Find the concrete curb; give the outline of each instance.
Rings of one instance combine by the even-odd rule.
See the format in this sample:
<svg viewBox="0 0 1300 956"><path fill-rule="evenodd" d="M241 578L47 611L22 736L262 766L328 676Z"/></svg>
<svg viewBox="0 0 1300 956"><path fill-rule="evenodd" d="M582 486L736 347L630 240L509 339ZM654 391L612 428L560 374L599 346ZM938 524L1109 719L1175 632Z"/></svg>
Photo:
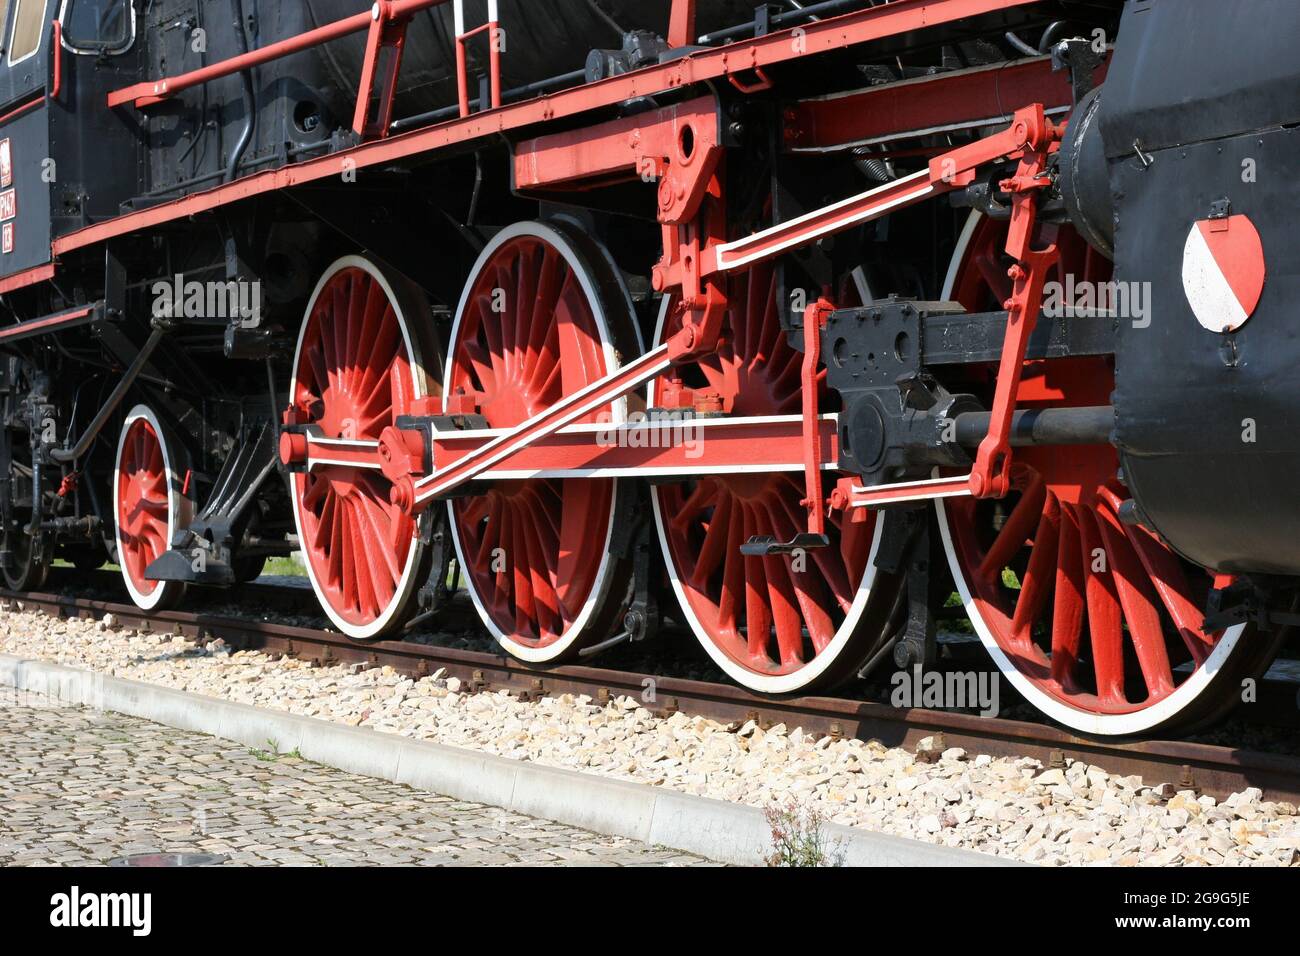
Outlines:
<svg viewBox="0 0 1300 956"><path fill-rule="evenodd" d="M737 865L761 865L770 846L768 827L759 809L640 784L567 770L272 710L0 653L0 684L53 700L107 710L260 748L271 742L282 752L298 750L304 758L348 772L405 784L463 800L487 804L605 834L626 837ZM847 866L991 866L1015 864L994 856L833 824L825 828L831 844L837 844Z"/></svg>

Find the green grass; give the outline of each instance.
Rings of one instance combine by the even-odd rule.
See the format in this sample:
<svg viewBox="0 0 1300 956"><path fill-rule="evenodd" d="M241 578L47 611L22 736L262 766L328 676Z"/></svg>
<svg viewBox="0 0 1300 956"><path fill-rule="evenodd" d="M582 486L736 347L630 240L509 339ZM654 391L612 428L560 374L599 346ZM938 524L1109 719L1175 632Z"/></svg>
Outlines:
<svg viewBox="0 0 1300 956"><path fill-rule="evenodd" d="M294 557L272 557L267 559L262 573L266 575L300 577L306 577L305 567Z"/></svg>
<svg viewBox="0 0 1300 956"><path fill-rule="evenodd" d="M55 558L50 563L51 567L56 568L74 568L72 564L60 558ZM101 566L101 569L116 572L120 572L120 566L115 563L107 563Z"/></svg>
<svg viewBox="0 0 1300 956"><path fill-rule="evenodd" d="M251 749L247 752L260 762L276 762L283 758L296 759L302 759L298 747L287 753L282 753L274 740L267 739L268 750Z"/></svg>

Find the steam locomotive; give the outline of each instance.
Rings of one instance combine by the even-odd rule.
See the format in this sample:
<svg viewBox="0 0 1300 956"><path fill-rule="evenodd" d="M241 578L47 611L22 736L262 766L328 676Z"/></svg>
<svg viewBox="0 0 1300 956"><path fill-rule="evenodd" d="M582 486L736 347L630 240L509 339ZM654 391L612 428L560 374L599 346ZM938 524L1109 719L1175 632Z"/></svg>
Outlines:
<svg viewBox="0 0 1300 956"><path fill-rule="evenodd" d="M690 630L730 678L765 695L827 690L890 659L901 667L938 661L948 633L968 628L1027 701L1076 732L1106 736L1181 732L1224 714L1277 654L1296 615L1300 512L1290 494L1300 462L1293 333L1277 326L1300 293L1289 223L1300 202L1288 165L1300 120L1300 85L1288 54L1300 9L1282 0L781 0L302 0L0 0L0 567L11 591L39 589L55 560L86 570L115 561L133 601L146 609L174 606L189 588L254 580L268 557L298 552L331 624L360 642L395 635L439 613L459 581L502 650L541 668L654 635L667 621Z"/></svg>

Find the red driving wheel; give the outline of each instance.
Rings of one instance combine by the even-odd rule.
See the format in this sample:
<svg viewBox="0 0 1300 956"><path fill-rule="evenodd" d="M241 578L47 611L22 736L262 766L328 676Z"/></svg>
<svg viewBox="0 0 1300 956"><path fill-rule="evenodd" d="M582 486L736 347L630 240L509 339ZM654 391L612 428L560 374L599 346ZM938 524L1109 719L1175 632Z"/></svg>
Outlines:
<svg viewBox="0 0 1300 956"><path fill-rule="evenodd" d="M653 490L654 511L670 576L687 621L708 654L734 681L763 693L789 693L835 683L863 662L880 638L879 603L869 601L875 576L872 560L880 526L876 513L865 509L833 513L827 524L830 546L792 555L746 556L739 547L759 534L787 542L807 526L803 462L794 462L779 472L748 473L741 468L682 483L657 485ZM714 354L674 371L681 385L712 395L709 401L730 416L801 416L801 352L792 348L780 323L776 275L769 266L757 266L731 283L725 336ZM660 342L680 327L675 319L661 323ZM831 410L823 372L819 378L823 410Z"/></svg>
<svg viewBox="0 0 1300 956"><path fill-rule="evenodd" d="M1061 723L1084 733L1112 736L1142 733L1205 721L1233 704L1241 676L1267 663L1268 652L1243 625L1207 635L1200 630L1211 574L1180 559L1149 530L1120 521L1119 507L1129 496L1118 477L1119 457L1111 445L1016 448L1012 492L1001 501L955 498L935 503L949 564L974 628L1003 673L1031 704ZM944 294L973 312L995 310L1010 291L1004 252L1008 224L973 214L960 238ZM1107 356L1028 362L1015 402L1021 408L1109 405L1114 378L1113 361ZM1074 231L1063 227L1057 238L1062 257L1051 279L1079 288L1110 280L1110 263L1092 251ZM991 394L992 372L966 386ZM1113 321L1083 315L1069 321Z"/></svg>
<svg viewBox="0 0 1300 956"><path fill-rule="evenodd" d="M406 279L368 258L350 255L334 263L321 278L309 304L295 354L291 401L299 416L328 440L374 442L400 415L411 413L416 400L436 394L437 352L431 341L430 310L421 292ZM345 466L326 462L291 475L291 498L301 546L311 583L324 610L340 631L355 639L376 638L404 622L415 592L425 551L415 521L390 502L391 484L377 467Z"/></svg>
<svg viewBox="0 0 1300 956"><path fill-rule="evenodd" d="M603 376L640 351L628 295L615 268L602 251L559 224L519 223L499 233L482 253L467 284L453 328L443 402L476 409L491 430L514 426ZM610 553L614 529L627 521L630 492L615 479L513 475L494 482L484 493L448 502L453 538L468 589L487 628L509 654L531 662L554 662L609 634L627 598L628 576L625 562ZM622 420L624 401L578 422Z"/></svg>

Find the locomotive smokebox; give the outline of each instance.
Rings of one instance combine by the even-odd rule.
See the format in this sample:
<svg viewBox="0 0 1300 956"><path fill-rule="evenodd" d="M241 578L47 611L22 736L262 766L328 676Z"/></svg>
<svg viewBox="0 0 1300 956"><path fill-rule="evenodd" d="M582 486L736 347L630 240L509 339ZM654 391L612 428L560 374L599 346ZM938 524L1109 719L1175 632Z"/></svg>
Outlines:
<svg viewBox="0 0 1300 956"><path fill-rule="evenodd" d="M1295 320L1300 307L1300 250L1295 241L1295 217L1300 201L1293 160L1300 148L1300 70L1294 55L1294 38L1300 34L1300 4L1283 0L1231 5L1211 0L1143 0L1126 6L1119 43L1104 87L1099 115L1114 211L1115 281L1148 303L1145 314L1118 315L1114 403L1123 479L1141 511L1176 550L1200 565L1227 573L1300 574L1300 514L1296 508L1295 484L1300 465L1300 342ZM1095 149L1090 130L1082 130L1073 195L1083 221L1102 233L1103 207L1090 180Z"/></svg>
<svg viewBox="0 0 1300 956"><path fill-rule="evenodd" d="M1108 258L1114 258L1114 208L1100 123L1102 96L1102 87L1097 87L1084 96L1075 109L1060 148L1059 165L1059 186L1072 223L1090 245Z"/></svg>

